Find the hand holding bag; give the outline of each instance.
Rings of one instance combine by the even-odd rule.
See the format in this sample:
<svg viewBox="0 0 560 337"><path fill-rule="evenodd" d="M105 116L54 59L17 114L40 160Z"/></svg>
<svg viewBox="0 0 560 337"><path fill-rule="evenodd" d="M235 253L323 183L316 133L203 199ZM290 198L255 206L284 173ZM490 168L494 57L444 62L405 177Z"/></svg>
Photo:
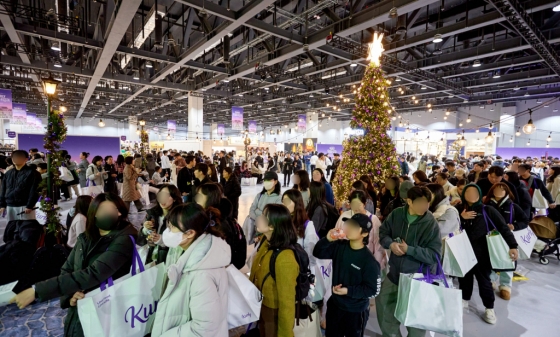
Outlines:
<svg viewBox="0 0 560 337"><path fill-rule="evenodd" d="M100 186L96 185L94 181L88 179L86 182L86 187L82 189L82 195L89 195L93 197L94 198L99 194L100 194L104 193L104 189L103 186Z"/></svg>
<svg viewBox="0 0 560 337"><path fill-rule="evenodd" d="M100 289L88 293L85 298L77 302L79 318L84 332L85 337L142 337L150 333L158 303L162 294L165 267L163 263L156 265L151 268L146 268L142 262L134 243L131 273L115 281L111 278L101 284ZM129 236L133 242L135 241L133 236Z"/></svg>
<svg viewBox="0 0 560 337"><path fill-rule="evenodd" d="M449 237L444 240L445 252L442 267L445 275L460 277L464 277L478 262L471 244L466 233L462 230L460 234L454 235L451 233Z"/></svg>
<svg viewBox="0 0 560 337"><path fill-rule="evenodd" d="M486 213L486 212L483 206L482 212L486 224L487 230L487 236L486 236L492 269L498 271L514 271L516 267L514 262L509 255L509 247L506 242L502 236L497 230L495 226L491 220ZM488 224L489 221L493 228L494 226L494 230L490 231Z"/></svg>
<svg viewBox="0 0 560 337"><path fill-rule="evenodd" d="M233 265L229 265L226 269L228 276L229 289L228 290L228 313L227 317L228 325L228 329L230 329L255 322L259 320L262 302L262 294L254 284L242 273Z"/></svg>
<svg viewBox="0 0 560 337"><path fill-rule="evenodd" d="M395 310L395 317L406 326L426 330L437 332L448 336L461 337L463 332L462 290L450 288L447 282L440 263L439 257L437 257L438 271L435 275L431 275L429 268L427 274L400 274L398 292L397 304Z"/></svg>

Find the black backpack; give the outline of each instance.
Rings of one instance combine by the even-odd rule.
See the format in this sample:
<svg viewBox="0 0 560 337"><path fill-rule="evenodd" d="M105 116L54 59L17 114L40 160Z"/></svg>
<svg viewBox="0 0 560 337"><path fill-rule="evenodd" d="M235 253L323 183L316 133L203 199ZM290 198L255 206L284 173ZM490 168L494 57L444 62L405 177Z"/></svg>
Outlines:
<svg viewBox="0 0 560 337"><path fill-rule="evenodd" d="M242 269L246 262L247 252L247 244L246 240L245 235L242 228L234 218L231 217L226 220L229 224L229 228L226 232L226 241L229 245L231 249L231 263L238 269Z"/></svg>
<svg viewBox="0 0 560 337"><path fill-rule="evenodd" d="M340 214L336 208L330 204L328 203L327 203L322 204L326 207L327 211L327 219L326 223L323 227L322 230L326 232L327 232L332 229L335 228L337 222L340 216Z"/></svg>
<svg viewBox="0 0 560 337"><path fill-rule="evenodd" d="M295 316L298 326L300 319L305 319L309 318L312 322L311 314L316 310L304 302L308 295L311 288L311 285L315 283L315 275L311 273L309 266L309 257L308 255L300 244L296 243L285 249L291 249L299 266L299 274L296 280L296 310ZM273 252L270 260L269 273L264 277L261 289L269 275L276 281L275 264L277 257L284 249L276 249Z"/></svg>

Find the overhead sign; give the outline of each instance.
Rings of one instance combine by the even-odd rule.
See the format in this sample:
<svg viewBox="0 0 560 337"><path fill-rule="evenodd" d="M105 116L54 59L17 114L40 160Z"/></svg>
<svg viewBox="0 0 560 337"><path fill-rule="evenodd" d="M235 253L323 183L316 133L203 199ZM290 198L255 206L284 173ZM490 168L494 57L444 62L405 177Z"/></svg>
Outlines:
<svg viewBox="0 0 560 337"><path fill-rule="evenodd" d="M232 130L238 130L242 131L243 129L243 107L239 107L233 106L232 109Z"/></svg>

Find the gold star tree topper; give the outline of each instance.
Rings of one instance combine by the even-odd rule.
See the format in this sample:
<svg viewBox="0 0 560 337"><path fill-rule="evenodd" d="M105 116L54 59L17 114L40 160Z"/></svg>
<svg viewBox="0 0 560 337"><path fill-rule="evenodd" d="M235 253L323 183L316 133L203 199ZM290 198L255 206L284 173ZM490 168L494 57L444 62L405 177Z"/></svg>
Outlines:
<svg viewBox="0 0 560 337"><path fill-rule="evenodd" d="M380 57L384 50L382 42L384 33L379 34L375 31L373 41L369 45L369 51L367 60L369 60L369 61L377 66L379 66L380 62Z"/></svg>

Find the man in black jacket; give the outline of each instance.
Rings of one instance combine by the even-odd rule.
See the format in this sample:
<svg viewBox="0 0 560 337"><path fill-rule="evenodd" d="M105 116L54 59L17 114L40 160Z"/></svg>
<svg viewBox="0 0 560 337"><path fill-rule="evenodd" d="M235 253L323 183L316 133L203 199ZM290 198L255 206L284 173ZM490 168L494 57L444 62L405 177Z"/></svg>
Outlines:
<svg viewBox="0 0 560 337"><path fill-rule="evenodd" d="M532 166L529 164L522 164L518 166L518 171L521 182L526 185L532 198L534 194L534 189L539 189L542 195L547 201L549 203L549 207L553 210L556 206L555 201L552 197L546 186L540 178L536 176L531 173Z"/></svg>
<svg viewBox="0 0 560 337"><path fill-rule="evenodd" d="M225 156L226 156L226 152L222 150L219 154L218 166L218 170L220 174L224 171L222 170L227 167L227 162Z"/></svg>
<svg viewBox="0 0 560 337"><path fill-rule="evenodd" d="M239 181L233 174L232 168L228 167L222 171L223 178L222 182L225 197L231 202L232 206L232 216L235 220L238 218L239 204L239 198L242 193L241 187Z"/></svg>
<svg viewBox="0 0 560 337"><path fill-rule="evenodd" d="M469 174L467 178L469 182L474 183L478 182L478 180L483 179L488 177L488 172L484 171L485 163L480 161L474 164L473 169Z"/></svg>
<svg viewBox="0 0 560 337"><path fill-rule="evenodd" d="M177 178L177 186L183 198L183 202L192 201L188 198L193 195L194 177L193 169L196 164L195 156L190 155L185 158L186 163L186 167L180 170L179 170Z"/></svg>
<svg viewBox="0 0 560 337"><path fill-rule="evenodd" d="M0 194L0 215L7 209L7 220L31 220L35 219L35 212L34 207L38 200L39 196L37 190L42 177L37 170L26 165L28 158L28 153L23 150L17 150L12 153L12 159L14 168L6 172L2 184Z"/></svg>
<svg viewBox="0 0 560 337"><path fill-rule="evenodd" d="M504 179L503 180L504 173L504 169L499 166L491 166L488 172L488 178L481 179L476 183L480 188L482 192L483 198L487 195L491 187L495 184L501 182L505 183L511 191L515 199L513 203L519 204L520 199L515 186L511 183Z"/></svg>

